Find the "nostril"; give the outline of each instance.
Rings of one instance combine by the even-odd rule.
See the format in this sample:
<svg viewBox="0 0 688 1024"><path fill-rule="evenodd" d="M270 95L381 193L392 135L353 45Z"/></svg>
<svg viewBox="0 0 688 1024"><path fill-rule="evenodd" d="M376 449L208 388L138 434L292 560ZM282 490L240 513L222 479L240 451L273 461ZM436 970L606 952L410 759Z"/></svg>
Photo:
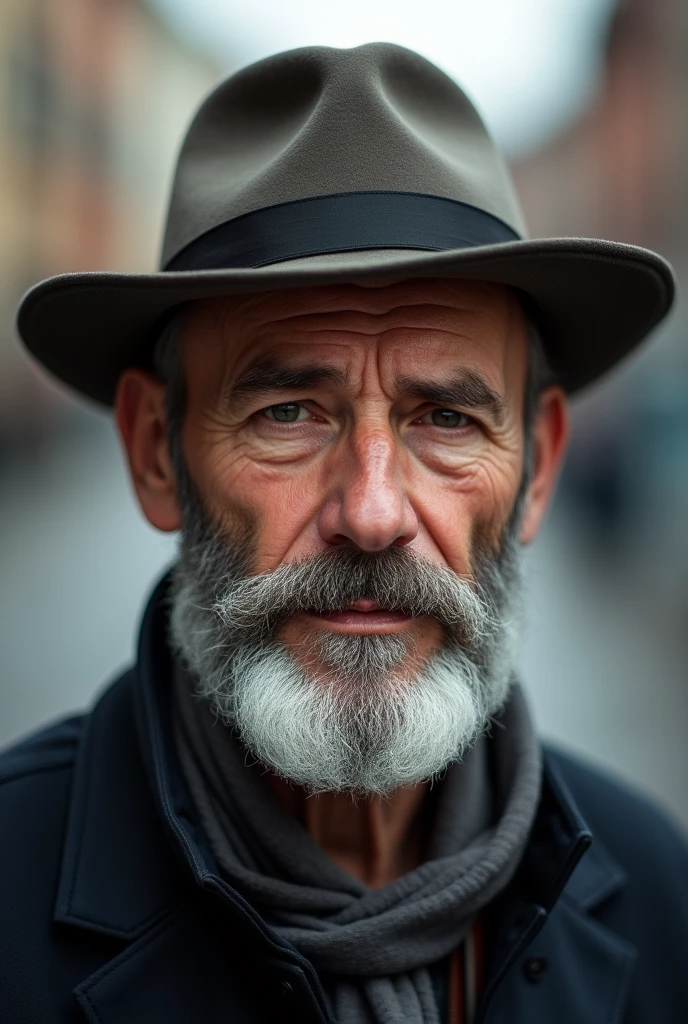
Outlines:
<svg viewBox="0 0 688 1024"><path fill-rule="evenodd" d="M338 545L349 543L364 551L371 553L378 552L393 545L408 544L416 537L418 530L417 517L406 500L389 501L379 490L376 496L371 496L368 489L364 495L356 485L338 495L330 497L321 510L318 517L318 528L321 538L329 544Z"/></svg>

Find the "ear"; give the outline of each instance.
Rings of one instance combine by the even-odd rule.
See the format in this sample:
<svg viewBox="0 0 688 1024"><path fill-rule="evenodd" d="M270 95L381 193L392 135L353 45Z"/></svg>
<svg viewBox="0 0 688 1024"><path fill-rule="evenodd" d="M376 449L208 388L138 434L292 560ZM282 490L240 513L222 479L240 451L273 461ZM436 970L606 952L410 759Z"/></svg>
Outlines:
<svg viewBox="0 0 688 1024"><path fill-rule="evenodd" d="M533 471L526 499L520 534L520 542L525 545L530 543L536 538L550 502L563 460L569 433L569 420L566 396L561 387L551 387L544 390L540 397L532 428L532 447Z"/></svg>
<svg viewBox="0 0 688 1024"><path fill-rule="evenodd" d="M119 382L115 402L116 417L120 435L127 455L131 479L143 513L152 525L161 531L173 531L180 528L181 518L172 464L169 453L166 432L165 386L153 376L140 369L130 368L123 373Z"/></svg>

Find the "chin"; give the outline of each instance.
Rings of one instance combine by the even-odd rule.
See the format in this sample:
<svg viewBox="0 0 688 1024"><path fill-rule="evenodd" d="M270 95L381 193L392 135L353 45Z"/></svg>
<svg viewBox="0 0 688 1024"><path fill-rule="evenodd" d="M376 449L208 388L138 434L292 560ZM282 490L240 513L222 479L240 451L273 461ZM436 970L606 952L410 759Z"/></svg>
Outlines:
<svg viewBox="0 0 688 1024"><path fill-rule="evenodd" d="M397 789L432 779L464 755L484 732L490 717L504 704L509 688L508 679L486 681L462 651L442 652L431 657L421 672L406 677L398 665L372 676L349 673L308 676L284 648L274 644L271 650L242 664L233 686L207 694L218 713L236 728L242 741L254 757L276 774L312 792L348 792L359 795L387 795Z"/></svg>

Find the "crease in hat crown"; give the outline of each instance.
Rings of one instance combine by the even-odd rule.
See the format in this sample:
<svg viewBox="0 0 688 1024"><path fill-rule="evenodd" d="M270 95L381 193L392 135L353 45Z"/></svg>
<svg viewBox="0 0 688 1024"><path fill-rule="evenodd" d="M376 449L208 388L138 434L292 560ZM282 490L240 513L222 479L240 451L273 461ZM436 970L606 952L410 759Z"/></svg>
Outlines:
<svg viewBox="0 0 688 1024"><path fill-rule="evenodd" d="M199 108L182 143L173 183L160 264L165 268L185 247L211 229L256 210L314 197L376 191L425 194L462 202L488 212L513 228L518 236L526 236L524 221L507 167L472 102L451 78L418 53L392 43L370 43L356 48L306 47L268 57L233 74L216 88Z"/></svg>

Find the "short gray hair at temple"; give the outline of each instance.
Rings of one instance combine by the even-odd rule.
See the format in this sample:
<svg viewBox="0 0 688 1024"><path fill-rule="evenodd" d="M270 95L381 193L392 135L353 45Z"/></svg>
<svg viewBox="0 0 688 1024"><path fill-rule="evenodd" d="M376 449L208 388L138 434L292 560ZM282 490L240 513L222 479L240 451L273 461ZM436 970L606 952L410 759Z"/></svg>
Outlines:
<svg viewBox="0 0 688 1024"><path fill-rule="evenodd" d="M153 348L152 365L153 371L160 381L165 384L166 428L171 461L175 470L178 486L184 490L187 482L187 475L181 445L182 429L186 406L186 384L182 363L182 338L191 304L187 303L174 309L161 329ZM532 427L540 396L545 389L557 383L557 377L547 356L541 333L535 321L531 300L526 296L517 295L528 326L529 336L529 361L524 400L524 413L523 417L525 442L524 467L519 499L523 497L531 478L533 470ZM187 495L179 495L182 500Z"/></svg>

